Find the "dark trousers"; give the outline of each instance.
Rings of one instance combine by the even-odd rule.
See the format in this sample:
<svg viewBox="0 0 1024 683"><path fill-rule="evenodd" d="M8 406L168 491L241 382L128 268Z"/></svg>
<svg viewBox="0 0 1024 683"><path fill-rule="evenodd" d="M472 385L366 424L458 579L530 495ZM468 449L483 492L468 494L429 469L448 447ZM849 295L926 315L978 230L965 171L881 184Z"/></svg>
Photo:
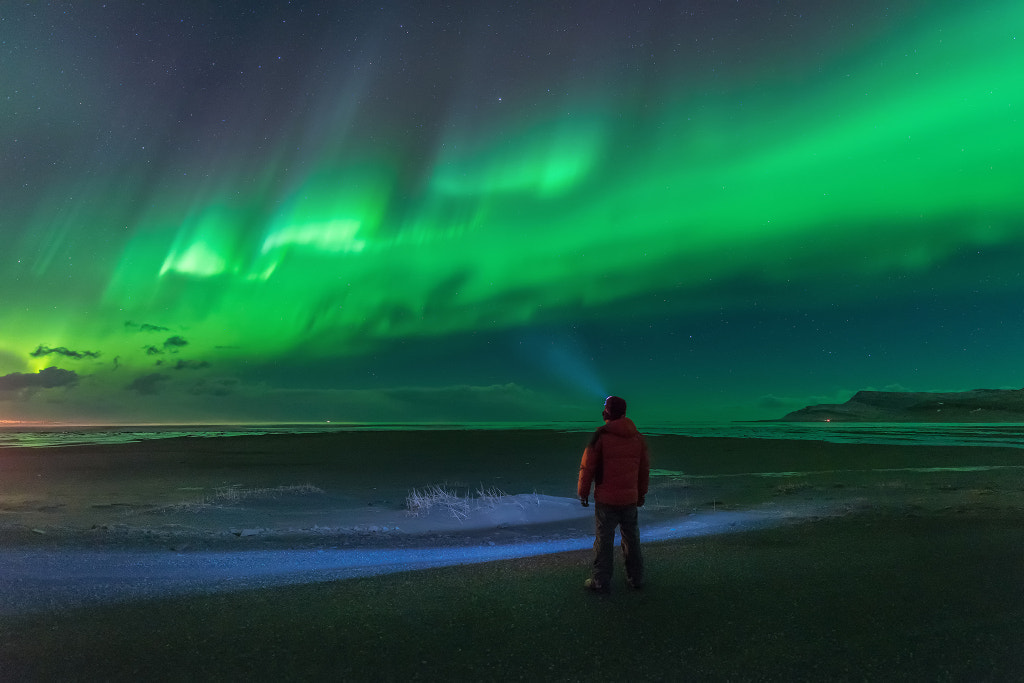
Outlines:
<svg viewBox="0 0 1024 683"><path fill-rule="evenodd" d="M602 585L608 585L613 572L613 557L615 529L620 527L621 545L625 566L627 580L636 585L643 584L643 563L639 540L638 509L636 505L618 506L595 503L596 537L594 546L595 556L593 563L592 578Z"/></svg>

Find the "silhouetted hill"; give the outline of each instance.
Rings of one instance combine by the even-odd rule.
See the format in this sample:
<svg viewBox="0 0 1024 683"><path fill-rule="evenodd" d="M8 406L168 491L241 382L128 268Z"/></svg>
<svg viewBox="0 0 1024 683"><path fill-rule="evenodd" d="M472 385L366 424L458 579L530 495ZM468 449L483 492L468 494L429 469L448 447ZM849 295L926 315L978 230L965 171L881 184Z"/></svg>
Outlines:
<svg viewBox="0 0 1024 683"><path fill-rule="evenodd" d="M914 422L1024 422L1024 390L1004 390L979 389L965 392L932 393L926 392L896 392L858 391L847 403L812 405L788 414L779 421Z"/></svg>

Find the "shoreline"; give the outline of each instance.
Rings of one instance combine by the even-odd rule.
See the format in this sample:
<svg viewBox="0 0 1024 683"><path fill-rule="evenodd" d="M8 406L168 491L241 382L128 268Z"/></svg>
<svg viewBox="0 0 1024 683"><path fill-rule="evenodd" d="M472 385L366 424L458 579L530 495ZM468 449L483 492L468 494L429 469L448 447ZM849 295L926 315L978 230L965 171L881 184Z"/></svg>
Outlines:
<svg viewBox="0 0 1024 683"><path fill-rule="evenodd" d="M269 543L281 548L291 542L300 547L339 542L379 545L416 542L417 537L454 537L486 528L511 534L517 527L544 526L547 533L577 527L592 514L575 503L575 477L586 436L579 433L533 431L431 432L353 432L201 438L186 437L107 445L0 449L0 546L203 546ZM821 441L649 435L654 472L645 515L655 519L720 510L750 509L795 504L869 509L873 507L929 513L977 507L1012 510L1024 508L1024 450L1005 447L846 444ZM423 518L408 515L405 499L413 489L442 485L471 498L477 490L501 492L506 515L470 525L435 510ZM525 504L531 498L544 504Z"/></svg>

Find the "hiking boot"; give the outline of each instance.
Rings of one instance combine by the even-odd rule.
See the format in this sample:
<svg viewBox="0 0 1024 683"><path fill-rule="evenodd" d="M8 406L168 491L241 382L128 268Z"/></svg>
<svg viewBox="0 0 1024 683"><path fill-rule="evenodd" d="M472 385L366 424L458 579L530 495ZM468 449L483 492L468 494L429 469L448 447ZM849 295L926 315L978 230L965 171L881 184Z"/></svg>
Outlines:
<svg viewBox="0 0 1024 683"><path fill-rule="evenodd" d="M634 590L641 590L644 584L642 580L627 579L626 582L629 587Z"/></svg>
<svg viewBox="0 0 1024 683"><path fill-rule="evenodd" d="M584 585L586 589L599 594L606 594L610 592L610 587L592 578L585 580Z"/></svg>

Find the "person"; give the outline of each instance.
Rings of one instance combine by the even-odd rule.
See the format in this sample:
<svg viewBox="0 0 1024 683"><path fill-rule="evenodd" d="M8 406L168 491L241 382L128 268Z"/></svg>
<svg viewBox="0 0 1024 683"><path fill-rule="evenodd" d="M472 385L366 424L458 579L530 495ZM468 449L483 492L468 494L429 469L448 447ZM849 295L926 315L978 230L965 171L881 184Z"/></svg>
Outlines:
<svg viewBox="0 0 1024 683"><path fill-rule="evenodd" d="M627 584L636 590L642 587L644 579L644 569L639 539L638 508L643 506L648 489L650 465L647 444L631 419L626 417L626 401L620 397L611 396L606 399L602 416L606 424L595 431L584 451L580 467L578 482L578 497L584 507L588 507L591 487L594 483L596 535L591 577L584 584L587 589L601 593L609 593L613 567L613 546L616 527L620 529L621 545L625 566Z"/></svg>

